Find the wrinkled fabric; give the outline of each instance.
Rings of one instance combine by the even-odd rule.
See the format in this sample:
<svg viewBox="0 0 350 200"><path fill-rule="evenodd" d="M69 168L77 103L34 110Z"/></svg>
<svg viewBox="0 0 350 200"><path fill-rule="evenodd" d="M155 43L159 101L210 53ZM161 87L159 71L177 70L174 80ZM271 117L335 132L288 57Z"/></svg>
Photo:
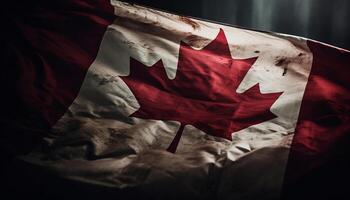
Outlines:
<svg viewBox="0 0 350 200"><path fill-rule="evenodd" d="M96 58L89 68L78 95L65 113L43 139L41 146L27 155L19 158L25 162L48 171L58 177L86 184L118 191L118 195L128 198L165 199L277 199L280 194L291 143L298 117L300 106L311 67L312 55L303 39L296 37L258 32L231 27L175 15L113 0L111 3L115 9L116 18L105 33ZM201 49L216 37L220 29L225 32L232 57L237 58L258 58L237 89L236 93L242 93L258 83L262 94L283 92L270 109L276 118L257 124L236 132L232 133L232 140L212 136L190 125L185 126L183 135L174 154L166 151L180 126L179 122L137 118L129 116L140 108L138 101L120 76L127 76L130 72L130 58L135 59L147 66L151 66L161 58L168 78L173 79L176 75L179 48L181 40L195 49Z"/></svg>

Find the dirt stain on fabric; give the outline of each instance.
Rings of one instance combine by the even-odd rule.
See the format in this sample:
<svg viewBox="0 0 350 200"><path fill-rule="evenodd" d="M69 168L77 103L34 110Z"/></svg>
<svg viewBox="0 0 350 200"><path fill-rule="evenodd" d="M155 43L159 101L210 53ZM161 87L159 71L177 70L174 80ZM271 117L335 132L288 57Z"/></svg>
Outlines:
<svg viewBox="0 0 350 200"><path fill-rule="evenodd" d="M188 36L193 34L189 32L183 32L174 28L166 26L165 25L157 21L153 21L148 23L141 22L126 18L118 17L115 21L115 25L116 24L119 26L125 27L131 30L148 34L156 36L161 36L166 39L172 41L177 41L182 38L188 37ZM148 47L142 47L147 49L148 49ZM151 49L148 50L152 50L152 46Z"/></svg>
<svg viewBox="0 0 350 200"><path fill-rule="evenodd" d="M110 83L117 82L118 80L118 78L114 76L110 76L112 77L102 77L99 82L99 85L102 86Z"/></svg>
<svg viewBox="0 0 350 200"><path fill-rule="evenodd" d="M285 76L287 73L288 69L289 68L285 67L284 66L282 76Z"/></svg>
<svg viewBox="0 0 350 200"><path fill-rule="evenodd" d="M193 47L199 48L204 46L208 44L211 41L207 38L206 38L199 36L195 35L191 35L191 36L186 37L184 41L189 45Z"/></svg>
<svg viewBox="0 0 350 200"><path fill-rule="evenodd" d="M189 25L195 30L200 28L200 25L198 23L187 17L181 16L179 16L179 20Z"/></svg>
<svg viewBox="0 0 350 200"><path fill-rule="evenodd" d="M291 62L285 58L277 58L275 62L275 65L278 66L284 66L289 64Z"/></svg>
<svg viewBox="0 0 350 200"><path fill-rule="evenodd" d="M281 58L277 58L275 62L275 65L278 66L283 67L283 71L282 76L285 76L287 74L288 70L288 65L291 61L288 59L283 57Z"/></svg>

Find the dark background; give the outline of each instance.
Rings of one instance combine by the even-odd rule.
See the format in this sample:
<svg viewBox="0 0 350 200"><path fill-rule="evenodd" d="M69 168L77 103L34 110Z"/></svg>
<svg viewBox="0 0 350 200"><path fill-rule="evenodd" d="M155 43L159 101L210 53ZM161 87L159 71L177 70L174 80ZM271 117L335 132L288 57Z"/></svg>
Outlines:
<svg viewBox="0 0 350 200"><path fill-rule="evenodd" d="M350 49L350 0L131 0L125 0L127 1L158 8L175 13L202 18L253 29L291 34L305 37L348 49Z"/></svg>
<svg viewBox="0 0 350 200"><path fill-rule="evenodd" d="M201 1L195 0L133 0L133 2L158 8L180 14L212 20L255 29L293 34L315 39L345 48L350 49L350 29L349 22L350 0L205 0ZM116 200L115 196L121 194L114 188L101 188L69 181L54 176L48 171L29 167L22 163L8 163L13 158L0 148L0 176L1 180L0 197L8 195L13 198L32 199L105 199L109 197ZM344 150L340 151L341 155L322 168L315 171L296 184L286 188L286 199L291 200L298 199L349 199L350 163L348 157L350 153L347 145L350 138L350 133L345 141ZM36 4L31 1L9 1L0 8L1 22L5 36L1 36L2 57L1 61L13 60L22 52L15 49L33 41L29 40L24 42L22 37L18 38L18 34L27 35L16 29L19 25L11 17L17 18L31 25L37 24L39 28L42 22L45 26L47 21L41 21L35 18L29 18L39 5L47 6L54 10L55 5L59 8L64 7L66 1L51 1L38 0ZM3 103L2 116L6 117L11 116L4 112L5 106L9 110L22 109L10 105L16 105L18 98L10 92L17 92L19 87L16 83L19 76L13 74L20 73L18 66L2 64L3 71L2 78L8 81L1 85L5 101L14 103ZM33 142L26 139L32 137L27 129L19 144L29 144ZM125 191L129 195L137 195L136 191ZM3 58L11 54L13 52L15 57ZM3 45L5 41L15 45ZM0 146L6 149L10 144ZM53 27L58 26L54 22ZM45 27L51 27L50 23ZM339 196L345 196L345 198L339 198ZM3 122L2 127L6 127Z"/></svg>

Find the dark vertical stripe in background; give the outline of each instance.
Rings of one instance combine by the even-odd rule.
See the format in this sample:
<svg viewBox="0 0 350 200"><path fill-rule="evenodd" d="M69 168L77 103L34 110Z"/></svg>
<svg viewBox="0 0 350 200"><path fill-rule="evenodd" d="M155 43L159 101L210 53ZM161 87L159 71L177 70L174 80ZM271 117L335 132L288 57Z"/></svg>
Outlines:
<svg viewBox="0 0 350 200"><path fill-rule="evenodd" d="M348 22L350 18L350 0L256 0L190 0L169 0L165 1L159 0L134 0L133 2L159 8L177 13L218 21L249 28L297 35L320 41L348 49L350 49L350 23Z"/></svg>

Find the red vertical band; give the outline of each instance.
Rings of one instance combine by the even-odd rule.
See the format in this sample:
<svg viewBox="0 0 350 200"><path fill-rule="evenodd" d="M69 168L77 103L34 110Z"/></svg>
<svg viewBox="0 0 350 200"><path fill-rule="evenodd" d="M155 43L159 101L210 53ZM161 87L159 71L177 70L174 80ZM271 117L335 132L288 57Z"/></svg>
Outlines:
<svg viewBox="0 0 350 200"><path fill-rule="evenodd" d="M0 75L2 94L0 100L2 108L0 118L2 138L3 143L16 150L23 148L27 145L31 146L31 140L37 136L45 134L45 130L49 128L63 115L78 93L87 70L95 58L104 33L107 26L114 20L113 8L108 1L102 0L86 1L80 0L72 1L52 1L18 2L7 4L2 12L3 27L1 41L1 71Z"/></svg>
<svg viewBox="0 0 350 200"><path fill-rule="evenodd" d="M344 177L349 176L349 170L341 170L349 166L350 125L350 53L346 51L330 47L316 42L308 41L308 45L313 54L313 62L311 71L303 99L298 122L290 153L285 179L285 195L289 197L307 197L314 198L315 196L323 198L334 197L338 195L342 195L346 192L341 181Z"/></svg>

